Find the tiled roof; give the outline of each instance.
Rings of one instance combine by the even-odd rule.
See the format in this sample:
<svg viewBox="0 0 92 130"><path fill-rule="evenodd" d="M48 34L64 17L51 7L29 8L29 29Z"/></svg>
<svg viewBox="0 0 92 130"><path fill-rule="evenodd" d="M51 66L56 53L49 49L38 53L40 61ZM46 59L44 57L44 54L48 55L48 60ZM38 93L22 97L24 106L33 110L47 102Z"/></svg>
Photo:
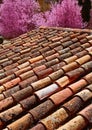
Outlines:
<svg viewBox="0 0 92 130"><path fill-rule="evenodd" d="M47 28L43 27L35 30L33 30L14 39L5 44L0 45L0 130L56 130L54 129L61 130L91 130L92 128L92 67L92 30L82 29L55 28Z"/></svg>

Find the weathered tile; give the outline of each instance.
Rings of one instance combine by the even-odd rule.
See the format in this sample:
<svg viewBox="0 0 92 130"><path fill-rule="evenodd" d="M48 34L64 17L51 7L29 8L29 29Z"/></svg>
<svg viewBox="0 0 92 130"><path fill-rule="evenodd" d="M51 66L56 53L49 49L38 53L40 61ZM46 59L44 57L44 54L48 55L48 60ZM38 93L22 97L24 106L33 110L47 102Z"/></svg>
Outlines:
<svg viewBox="0 0 92 130"><path fill-rule="evenodd" d="M80 112L78 113L87 119L89 123L91 123L92 125L92 104L91 104L85 108Z"/></svg>
<svg viewBox="0 0 92 130"><path fill-rule="evenodd" d="M76 95L80 97L85 103L87 100L92 98L92 92L86 89L83 90L75 95L76 97Z"/></svg>
<svg viewBox="0 0 92 130"><path fill-rule="evenodd" d="M31 129L28 130L46 130L45 126L42 124L40 123L38 124Z"/></svg>
<svg viewBox="0 0 92 130"><path fill-rule="evenodd" d="M52 78L50 79L54 81L58 79L64 75L64 71L60 69L60 70L57 71L52 73L52 74L49 75L49 77Z"/></svg>
<svg viewBox="0 0 92 130"><path fill-rule="evenodd" d="M41 60L43 59L43 56L41 54L40 56L33 58L32 57L29 61L31 64Z"/></svg>
<svg viewBox="0 0 92 130"><path fill-rule="evenodd" d="M43 118L40 122L43 124L45 124L43 125L47 128L45 129L52 130L56 128L66 120L69 116L65 109L63 108L62 108L58 110L49 116L44 119Z"/></svg>
<svg viewBox="0 0 92 130"><path fill-rule="evenodd" d="M24 110L25 108L25 110L33 108L38 102L38 100L36 96L34 95L32 96L30 96L19 102L22 106Z"/></svg>
<svg viewBox="0 0 92 130"><path fill-rule="evenodd" d="M31 114L27 114L18 120L14 122L7 126L8 129L11 130L9 129L18 130L24 130L29 128L34 121L33 120L33 116L32 118Z"/></svg>
<svg viewBox="0 0 92 130"><path fill-rule="evenodd" d="M25 89L20 90L13 94L12 95L12 96L17 102L25 98L26 98L31 95L33 91L32 87L28 86L30 87L23 88Z"/></svg>
<svg viewBox="0 0 92 130"><path fill-rule="evenodd" d="M11 97L9 97L1 101L0 102L0 111L4 110L10 107L11 105L12 107L14 103L14 99Z"/></svg>
<svg viewBox="0 0 92 130"><path fill-rule="evenodd" d="M33 116L35 121L37 121L42 118L46 116L48 112L49 113L54 107L54 105L51 100L49 100L45 101L45 102L41 104L29 111Z"/></svg>
<svg viewBox="0 0 92 130"><path fill-rule="evenodd" d="M77 97L75 97L73 98L64 104L63 107L67 109L68 110L70 115L72 115L79 111L83 106L83 102L84 103L81 98Z"/></svg>
<svg viewBox="0 0 92 130"><path fill-rule="evenodd" d="M86 124L86 123L85 119L81 116L78 116L74 118L68 122L64 125L57 129L58 130L81 130L85 128Z"/></svg>
<svg viewBox="0 0 92 130"><path fill-rule="evenodd" d="M1 113L0 114L0 118L2 121L2 122L6 123L10 120L13 119L21 113L23 112L23 107L22 109L21 104L20 106L19 104Z"/></svg>

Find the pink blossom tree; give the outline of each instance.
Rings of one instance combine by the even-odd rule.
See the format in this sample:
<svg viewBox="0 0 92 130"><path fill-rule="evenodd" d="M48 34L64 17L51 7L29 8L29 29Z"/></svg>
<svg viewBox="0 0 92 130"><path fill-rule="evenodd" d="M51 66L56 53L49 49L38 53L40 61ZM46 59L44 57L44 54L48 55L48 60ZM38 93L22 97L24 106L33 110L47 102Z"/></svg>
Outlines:
<svg viewBox="0 0 92 130"><path fill-rule="evenodd" d="M40 13L40 15L41 23L38 17L38 15L37 13L35 17L37 25L39 26L43 24L43 25L47 26L51 26L64 27L80 28L84 28L82 27L86 24L83 23L83 20L81 16L81 8L78 4L78 1L76 0L60 0L62 1L53 5L52 6L50 11L46 12L46 13L41 15Z"/></svg>
<svg viewBox="0 0 92 130"><path fill-rule="evenodd" d="M34 0L4 0L3 3L0 8L0 34L4 36L6 38L11 38L15 37L32 29L36 26L35 25L34 21L32 21L32 18L35 13L37 13L38 10L39 12L39 7L38 3Z"/></svg>

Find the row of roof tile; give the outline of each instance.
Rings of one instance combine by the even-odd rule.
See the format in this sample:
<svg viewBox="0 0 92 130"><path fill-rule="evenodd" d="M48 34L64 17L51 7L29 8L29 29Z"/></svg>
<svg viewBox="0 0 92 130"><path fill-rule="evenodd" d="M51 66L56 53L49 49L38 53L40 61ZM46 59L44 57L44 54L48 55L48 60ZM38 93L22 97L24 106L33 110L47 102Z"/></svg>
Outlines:
<svg viewBox="0 0 92 130"><path fill-rule="evenodd" d="M91 129L92 119L92 104L91 106L92 98L92 30L86 30L62 28L38 28L40 29L33 30L18 37L13 39L9 43L0 45L0 106L0 129L7 130L28 130L26 129L35 130L52 130L56 129L61 130L65 129L66 130L74 130Z"/></svg>

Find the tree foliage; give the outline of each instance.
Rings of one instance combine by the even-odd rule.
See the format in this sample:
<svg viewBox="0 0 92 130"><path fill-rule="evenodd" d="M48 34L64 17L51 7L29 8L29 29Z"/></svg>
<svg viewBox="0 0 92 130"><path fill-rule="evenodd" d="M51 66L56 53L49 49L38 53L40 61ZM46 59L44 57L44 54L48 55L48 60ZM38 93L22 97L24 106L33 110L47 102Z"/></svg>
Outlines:
<svg viewBox="0 0 92 130"><path fill-rule="evenodd" d="M40 14L41 19L41 23L39 20L38 15L37 17L38 13L35 18L36 20L37 25L39 26L41 24L48 26L51 26L64 27L80 28L83 28L84 25L83 20L81 16L81 8L78 4L78 1L74 0L64 0L61 2L57 3L53 5L52 4L51 10L42 15Z"/></svg>
<svg viewBox="0 0 92 130"><path fill-rule="evenodd" d="M32 20L33 15L39 11L39 6L35 0L4 0L2 6L1 4L0 13L0 34L7 38L11 38L15 37L32 29L35 27L35 23Z"/></svg>

